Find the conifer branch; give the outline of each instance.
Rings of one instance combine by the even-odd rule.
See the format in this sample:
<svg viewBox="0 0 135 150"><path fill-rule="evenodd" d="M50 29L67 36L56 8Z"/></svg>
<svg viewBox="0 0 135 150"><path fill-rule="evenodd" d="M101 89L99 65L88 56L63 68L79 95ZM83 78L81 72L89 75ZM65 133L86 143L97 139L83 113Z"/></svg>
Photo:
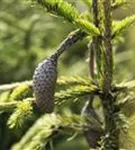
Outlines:
<svg viewBox="0 0 135 150"><path fill-rule="evenodd" d="M55 94L56 98L55 96L55 104L57 105L61 105L63 103L67 102L67 99L76 99L76 98L91 94L96 94L94 95L98 94L96 95L100 94L100 92L96 86L75 86L77 87L73 87L71 88L66 90L66 91L64 90L59 92Z"/></svg>
<svg viewBox="0 0 135 150"><path fill-rule="evenodd" d="M71 76L68 77L64 76L60 76L57 81L57 83L59 86L62 85L89 85L94 84L94 82L88 78L87 77L83 77L79 76L75 75L77 76L73 76L69 77Z"/></svg>
<svg viewBox="0 0 135 150"><path fill-rule="evenodd" d="M11 128L20 128L25 125L26 120L30 119L32 116L32 112L33 110L32 105L32 101L28 101L27 99L19 102L18 102L15 110L13 114L11 114L10 118L8 119L7 126L8 124L9 128L13 129Z"/></svg>
<svg viewBox="0 0 135 150"><path fill-rule="evenodd" d="M47 11L59 16L64 17L65 20L66 18L69 22L73 22L76 18L78 18L80 14L78 10L69 3L67 1L59 0L50 0L52 1L48 0L36 0L37 2L47 9Z"/></svg>
<svg viewBox="0 0 135 150"><path fill-rule="evenodd" d="M33 96L33 92L32 87L30 84L21 84L15 88L11 93L9 97L9 101L15 100L13 101L18 100L22 100L28 97L32 97Z"/></svg>
<svg viewBox="0 0 135 150"><path fill-rule="evenodd" d="M126 137L126 141L130 143L128 137L132 140L132 136L129 136L129 128L135 124L134 120L135 108L135 98L133 94L135 87L135 80L118 84L112 85L113 79L113 63L112 42L114 37L118 36L134 23L135 19L135 15L130 16L120 21L115 22L115 20L112 25L112 11L122 6L127 3L127 0L83 0L90 10L92 9L93 22L90 22L91 19L86 18L73 6L65 0L30 0L36 2L52 14L64 18L64 20L69 22L76 26L78 29L69 34L65 40L57 47L55 54L51 56L58 58L62 53L68 49L78 41L81 40L87 36L92 36L92 41L88 47L91 51L90 58L90 80L87 78L77 76L73 77L62 77L57 80L57 84L58 88L53 99L55 104L56 108L69 104L80 101L89 96L89 98L82 112L84 111L83 115L77 115L67 112L62 115L53 113L51 114L43 114L34 124L23 137L17 137L17 143L11 147L11 150L43 150L46 146L55 136L72 132L80 133L84 133L88 141L90 148L98 148L101 150L118 150L122 148L130 149L132 147L128 146L122 145L121 139ZM4 115L4 122L2 119L2 125L0 128L0 133L3 129L3 126L8 127L11 129L23 129L31 117L35 121L37 116L33 113L37 112L37 104L35 98L33 95L33 84L32 80L4 85L0 85L0 96L8 93L7 100L9 102L0 103L0 107L1 119ZM11 19L9 15L3 13L0 17L0 19L23 32L28 31L27 39L29 38L31 30L35 22L32 23L29 29L22 27L19 22L15 24L11 23L17 21L13 16ZM95 96L98 96L101 100L103 111L103 124L96 113L92 104ZM9 139L4 138L4 143L13 144ZM25 46L29 50L28 40L26 40ZM97 70L94 70L94 62L96 62ZM4 134L9 138L8 133L7 135L4 128ZM100 86L101 76L102 78L102 86ZM98 83L94 83L96 78ZM12 113L8 119L7 118L10 113ZM133 144L133 149L135 146L135 141ZM130 130L133 131L133 126ZM97 142L101 139L100 143ZM7 17L2 17L7 15ZM102 128L102 124L104 128Z"/></svg>
<svg viewBox="0 0 135 150"><path fill-rule="evenodd" d="M118 90L123 91L127 91L135 89L135 80L131 80L133 81L123 82L119 84L116 84L114 88L113 87L113 91L120 91Z"/></svg>
<svg viewBox="0 0 135 150"><path fill-rule="evenodd" d="M62 116L54 114L47 114L38 119L34 125L29 130L19 142L11 148L11 150L22 149L43 149L46 144L55 136L60 133L64 131L65 133L68 128L68 132L73 130L79 132L81 132L83 129L83 121L79 116L75 115L69 115L69 114L65 116L65 115Z"/></svg>
<svg viewBox="0 0 135 150"><path fill-rule="evenodd" d="M52 56L53 57L57 57L58 58L63 52L67 50L74 44L80 40L82 40L86 35L86 34L78 29L74 31L69 34L65 40L63 40L59 46L56 51Z"/></svg>
<svg viewBox="0 0 135 150"><path fill-rule="evenodd" d="M31 88L32 86L32 81L24 81L22 82L18 82L9 84L1 85L0 86L0 92L3 92L12 90L19 86L23 84L26 85L30 86Z"/></svg>
<svg viewBox="0 0 135 150"><path fill-rule="evenodd" d="M94 35L99 35L100 33L98 29L99 28L96 28L93 24L86 20L81 18L81 15L75 7L74 7L69 3L63 0L35 0L36 1L45 8L47 9L47 11L59 16L64 17L64 19L69 21L70 22L74 24L78 27L84 31L88 34L92 35L96 36Z"/></svg>
<svg viewBox="0 0 135 150"><path fill-rule="evenodd" d="M94 84L94 82L90 81L91 80L86 77L77 76L73 76L69 77L62 76L58 78L57 81L57 86L62 86L66 85L65 86L68 84L69 85L87 85ZM25 86L31 88L32 88L33 84L32 86L32 81L23 81L21 82L12 83L10 84L0 85L0 92L10 91L16 89L14 88L20 87L21 90L23 91L21 87L21 85L25 91L25 87L24 89ZM20 91L19 89L18 93Z"/></svg>
<svg viewBox="0 0 135 150"><path fill-rule="evenodd" d="M55 97L55 104L56 106L60 106L61 105L70 102L67 100L71 100L69 99L73 100L79 97L80 97L91 94L95 94L99 95L100 94L100 90L95 85L87 86L85 85L84 87L83 85L81 86L77 85L79 86L72 87L66 90L63 90L59 92L56 92ZM15 101L12 100L12 102L6 103L0 103L0 111L4 111L7 112L13 110L17 107L18 101L20 101L19 99ZM33 97L25 99L27 102L27 100L31 102L32 102L33 105L35 105L35 98L31 98Z"/></svg>
<svg viewBox="0 0 135 150"><path fill-rule="evenodd" d="M120 21L114 23L113 28L112 38L113 38L119 35L120 34L122 34L127 28L131 27L131 24L132 26L135 21L135 15L131 15L133 16L130 16Z"/></svg>

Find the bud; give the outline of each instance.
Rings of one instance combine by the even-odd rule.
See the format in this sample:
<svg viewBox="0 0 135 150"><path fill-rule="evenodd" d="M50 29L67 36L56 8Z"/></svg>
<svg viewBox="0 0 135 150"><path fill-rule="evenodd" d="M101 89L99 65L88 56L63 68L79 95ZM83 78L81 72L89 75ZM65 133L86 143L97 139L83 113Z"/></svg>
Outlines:
<svg viewBox="0 0 135 150"><path fill-rule="evenodd" d="M100 147L99 142L101 139L101 138L104 134L103 130L101 130L89 128L87 131L84 131L84 134L87 141L91 149L92 148L97 148L99 145Z"/></svg>
<svg viewBox="0 0 135 150"><path fill-rule="evenodd" d="M103 130L101 122L99 117L95 111L92 105L94 97L93 96L89 96L89 98L86 102L85 105L82 110L82 117L85 117L87 125L87 130L84 131L84 135L90 147L90 148L94 148L94 149L98 147L99 146L99 142L101 139L101 138L104 134L104 130Z"/></svg>
<svg viewBox="0 0 135 150"><path fill-rule="evenodd" d="M39 108L41 112L45 113L49 113L53 112L54 108L54 98L55 88L57 76L57 59L54 57L50 57L39 64L35 70L33 77L33 88L35 93L36 103Z"/></svg>

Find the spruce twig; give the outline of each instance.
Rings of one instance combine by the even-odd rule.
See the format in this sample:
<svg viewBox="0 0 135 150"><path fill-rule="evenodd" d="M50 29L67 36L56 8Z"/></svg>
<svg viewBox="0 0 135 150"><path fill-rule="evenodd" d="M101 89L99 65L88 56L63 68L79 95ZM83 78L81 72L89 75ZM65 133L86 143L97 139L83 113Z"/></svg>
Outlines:
<svg viewBox="0 0 135 150"><path fill-rule="evenodd" d="M57 92L55 94L55 105L57 106L70 102L66 100L71 99L76 99L76 97L80 97L91 94L98 94L96 95L100 94L100 90L94 85L92 87L92 85L90 86L78 86L70 88L66 90L61 90L63 91ZM0 111L3 111L8 112L12 110L13 111L16 107L18 103L19 99L15 101L12 100L12 102L6 103L8 102L4 103L0 103ZM35 98L31 97L33 98L28 98L24 100L28 101L27 100L32 102L34 106L35 104Z"/></svg>
<svg viewBox="0 0 135 150"><path fill-rule="evenodd" d="M68 115L58 115L53 113L51 114L47 114L38 119L34 125L29 130L19 142L11 148L12 150L21 149L43 149L46 144L54 137L59 133L61 132L65 132L66 133L67 128L68 130L68 132L74 130L75 130L78 132L84 131L83 130L83 125L84 121L79 117L81 116L73 115L74 114Z"/></svg>
<svg viewBox="0 0 135 150"><path fill-rule="evenodd" d="M47 11L51 12L51 13L56 15L59 16L64 17L64 19L72 23L84 31L88 34L95 36L95 35L99 35L100 33L98 29L98 28L95 27L92 23L85 19L81 18L81 15L75 7L74 7L69 3L63 0L35 0L36 1L41 5L47 9Z"/></svg>
<svg viewBox="0 0 135 150"><path fill-rule="evenodd" d="M90 85L95 83L86 77L83 77L83 78L80 76L69 76L71 77L60 76L57 80L57 84L58 86L62 86L66 85L65 86L68 84L69 85ZM29 86L30 88L34 85L32 85L32 81L24 81L20 82L12 83L10 84L0 85L0 92L10 91L13 90L19 86L24 85Z"/></svg>
<svg viewBox="0 0 135 150"><path fill-rule="evenodd" d="M27 85L31 87L32 87L32 81L23 81L21 82L12 83L10 84L0 85L0 92L2 92L9 91L14 89L20 85L25 84L23 85Z"/></svg>
<svg viewBox="0 0 135 150"><path fill-rule="evenodd" d="M69 85L88 85L93 84L91 80L90 82L89 79L80 77L81 76L76 76L66 77L62 76L58 78L57 81L57 85L59 86L63 86L65 85L66 87L67 83ZM30 89L33 85L32 82L33 81L21 81L23 82L19 82L8 84L0 85L0 92L3 93L1 92L11 91L20 86L23 85L29 86Z"/></svg>
<svg viewBox="0 0 135 150"><path fill-rule="evenodd" d="M133 24L135 21L135 15L131 15L133 16L129 16L122 20L115 23L114 22L113 29L112 38L116 38L115 37L121 34L128 28L132 25L133 25Z"/></svg>
<svg viewBox="0 0 135 150"><path fill-rule="evenodd" d="M86 33L81 31L81 30L78 29L70 33L64 41L62 41L62 42L58 48L57 47L56 53L51 56L52 57L57 57L57 58L66 50L67 50L73 45L77 42L82 39L86 36Z"/></svg>
<svg viewBox="0 0 135 150"><path fill-rule="evenodd" d="M72 76L68 77L62 76L58 78L57 83L58 86L66 86L67 84L70 85L85 85L87 86L92 84L94 85L93 79L92 81L88 81L91 80L86 77L82 78L81 76ZM123 91L127 90L131 90L135 88L135 80L133 80L131 81L124 82L117 84L113 85L112 90L112 92ZM0 92L10 91L21 85L28 85L31 89L32 85L32 81L23 81L21 82L12 83L10 84L0 85Z"/></svg>
<svg viewBox="0 0 135 150"><path fill-rule="evenodd" d="M9 118L7 123L10 129L16 128L20 128L24 126L27 120L30 120L28 119L32 118L33 110L32 105L32 101L28 101L27 99L19 102L18 103L15 110L13 114L11 114L10 118Z"/></svg>

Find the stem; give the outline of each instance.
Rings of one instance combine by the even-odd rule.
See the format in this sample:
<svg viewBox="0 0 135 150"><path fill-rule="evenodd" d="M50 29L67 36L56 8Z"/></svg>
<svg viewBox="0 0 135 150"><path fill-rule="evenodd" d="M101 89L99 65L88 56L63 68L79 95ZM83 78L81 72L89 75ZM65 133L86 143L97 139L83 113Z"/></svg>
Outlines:
<svg viewBox="0 0 135 150"><path fill-rule="evenodd" d="M63 105L61 104L67 103L71 100L75 99L77 96L78 98L81 97L88 95L97 95L95 94L99 95L100 93L99 89L98 89L93 86L93 87L86 86L82 86L81 89L77 88L81 86L79 86L77 87L70 88L66 90L61 90L60 92L56 93L55 94L55 105L58 106ZM11 102L0 103L0 111L3 111L8 112L12 110L17 106L19 99L18 100L14 100ZM34 106L35 104L35 98L32 97L30 98L31 97L24 99L30 101L31 101Z"/></svg>
<svg viewBox="0 0 135 150"><path fill-rule="evenodd" d="M119 110L118 109L115 105L116 97L114 96L110 93L111 94L104 94L101 98L103 101L104 114L105 122L105 136L102 141L101 144L101 150L119 150L119 128L118 130L115 118L115 114L117 114Z"/></svg>
<svg viewBox="0 0 135 150"><path fill-rule="evenodd" d="M119 150L119 131L116 124L115 117L114 117L118 110L115 105L116 98L115 96L111 94L112 86L113 68L113 60L112 47L111 40L112 28L112 24L111 5L111 0L100 0L102 1L103 11L103 23L104 31L102 32L103 36L103 47L104 51L103 70L103 94L101 97L104 111L105 125L105 136L103 139L101 147L101 150Z"/></svg>
<svg viewBox="0 0 135 150"><path fill-rule="evenodd" d="M86 36L86 33L81 31L78 29L70 33L64 41L62 41L62 42L58 48L57 49L55 53L56 54L54 54L50 57L53 57L57 59L61 54L72 46L77 42L82 39Z"/></svg>
<svg viewBox="0 0 135 150"><path fill-rule="evenodd" d="M102 0L103 4L104 12L104 27L105 29L103 37L104 49L104 67L103 65L104 69L103 90L104 92L109 93L109 92L111 89L112 80L113 72L113 58L112 49L111 38L112 30L111 32L112 28L112 24L111 7L111 0Z"/></svg>
<svg viewBox="0 0 135 150"><path fill-rule="evenodd" d="M97 73L99 80L100 78L101 73L102 75L101 66L101 58L102 60L101 55L101 47L100 49L101 42L101 38L100 36L97 36L93 37L92 41L92 45L93 51L94 51L96 55L96 59ZM100 24L99 19L99 5L98 0L93 0L92 3L92 9L93 19L93 23L98 29Z"/></svg>
<svg viewBox="0 0 135 150"><path fill-rule="evenodd" d="M95 58L94 53L95 55L94 51L94 48L92 43L90 42L89 41L88 47L90 55L89 62L89 68L90 76L93 80L95 76L94 68L95 64Z"/></svg>
<svg viewBox="0 0 135 150"><path fill-rule="evenodd" d="M88 47L90 54L89 63L90 77L94 80L96 76L95 77L95 72L94 68L95 64L95 57L96 59L96 64L97 68L98 76L100 76L101 70L101 56L100 43L100 37L98 36L92 38L92 42L90 41L88 45ZM92 148L96 148L99 146L99 142L102 135L103 137L104 131L102 129L98 130L95 124L95 128L92 128L92 126L91 122L88 121L89 126L88 130L84 132L84 135L91 149ZM93 95L90 95L89 99L87 100L85 105L82 110L82 115L91 120L91 118L92 118L98 122L99 122L100 125L100 120L98 115L96 113L92 105L93 105L94 97ZM98 0L93 0L92 3L93 22L93 23L97 28L99 27L98 12Z"/></svg>

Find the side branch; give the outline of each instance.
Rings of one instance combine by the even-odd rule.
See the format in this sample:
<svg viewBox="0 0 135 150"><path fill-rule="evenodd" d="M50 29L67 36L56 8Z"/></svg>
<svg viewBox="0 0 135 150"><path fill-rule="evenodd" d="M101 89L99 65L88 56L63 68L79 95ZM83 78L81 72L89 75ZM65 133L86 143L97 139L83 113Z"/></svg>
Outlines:
<svg viewBox="0 0 135 150"><path fill-rule="evenodd" d="M23 84L25 84L31 87L32 85L32 81L25 81L21 82L18 82L9 84L1 85L0 86L0 93L3 92L12 90L19 86Z"/></svg>
<svg viewBox="0 0 135 150"><path fill-rule="evenodd" d="M82 40L86 35L86 33L81 31L81 30L78 29L70 33L64 41L62 41L60 45L57 49L54 55L51 56L54 57L54 56L58 58L61 54L72 46L77 42L80 40Z"/></svg>
<svg viewBox="0 0 135 150"><path fill-rule="evenodd" d="M84 78L83 76L83 78L79 76L64 77L62 76L58 78L57 81L57 86L61 86L72 85L86 85L88 86L92 84L94 85L95 84L91 81L89 81L89 78ZM11 91L15 89L17 87L23 85L27 85L31 88L33 85L31 80L29 81L25 81L19 82L8 84L0 85L0 93L7 91Z"/></svg>
<svg viewBox="0 0 135 150"><path fill-rule="evenodd" d="M111 90L112 79L113 75L113 60L112 47L111 40L112 28L112 24L111 7L111 0L101 0L103 1L104 13L104 27L105 29L103 37L104 47L104 72L103 91L107 93Z"/></svg>
<svg viewBox="0 0 135 150"><path fill-rule="evenodd" d="M55 105L58 106L62 105L69 102L69 100L73 100L72 101L77 98L87 95L91 94L95 94L99 95L100 93L99 89L96 86L92 85L90 87L88 86L78 86L65 90L58 92L55 94ZM9 112L14 110L17 106L19 100L15 100L17 101L14 101L7 103L8 102L4 103L0 103L0 111ZM35 99L36 98L30 97L32 98L27 98L24 100L32 102L33 106L36 106Z"/></svg>
<svg viewBox="0 0 135 150"><path fill-rule="evenodd" d="M75 25L76 25L77 29L78 27L84 31L88 34L95 36L100 34L99 30L90 22L88 20L81 18L81 15L78 10L69 3L67 1L61 0L33 0L37 2L45 8L46 8L48 12L52 12L51 13L61 17L64 17L64 19L70 22Z"/></svg>

